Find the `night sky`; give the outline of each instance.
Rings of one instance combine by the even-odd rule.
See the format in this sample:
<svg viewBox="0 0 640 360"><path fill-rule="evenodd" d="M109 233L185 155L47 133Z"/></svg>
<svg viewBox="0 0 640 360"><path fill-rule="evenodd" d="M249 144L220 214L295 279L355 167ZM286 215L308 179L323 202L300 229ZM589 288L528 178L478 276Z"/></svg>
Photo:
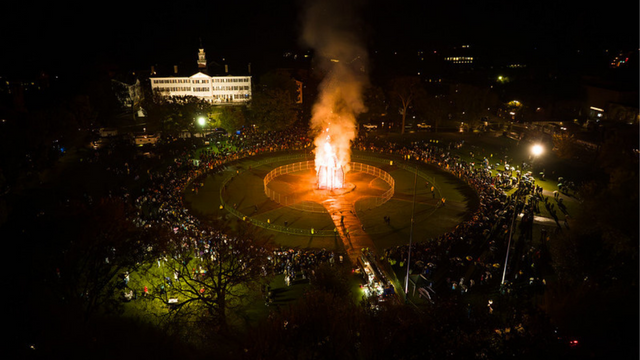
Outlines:
<svg viewBox="0 0 640 360"><path fill-rule="evenodd" d="M300 48L301 10L309 1L281 0L273 2L179 2L169 5L159 2L149 3L127 2L88 2L72 7L55 2L34 6L29 2L12 2L4 12L6 19L0 23L0 38L3 48L0 64L0 74L5 74L44 70L54 72L63 69L77 69L85 65L112 64L128 69L147 68L153 64L168 64L193 60L201 39L209 57L235 57L247 62L258 62L262 56ZM469 44L494 50L514 53L535 49L552 53L590 48L600 51L604 49L635 49L638 44L638 2L583 2L548 0L524 2L520 1L386 1L374 0L357 2L362 25L359 29L369 48L384 51L414 51L452 45Z"/></svg>

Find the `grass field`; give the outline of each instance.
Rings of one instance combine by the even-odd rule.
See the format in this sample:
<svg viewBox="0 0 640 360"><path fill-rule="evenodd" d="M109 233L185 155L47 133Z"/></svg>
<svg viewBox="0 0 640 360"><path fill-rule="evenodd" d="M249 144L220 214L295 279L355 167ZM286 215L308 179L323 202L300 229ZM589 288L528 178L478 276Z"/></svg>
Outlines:
<svg viewBox="0 0 640 360"><path fill-rule="evenodd" d="M229 177L234 176L225 189L228 204L234 204L237 210L249 217L276 225L284 225L285 220L290 227L304 229L331 230L336 226L328 213L324 214L305 212L282 206L268 199L264 193L262 177L278 163L249 168L251 162L239 161L230 166L224 172L207 176L197 194L189 189L185 194L185 203L193 213L202 218L225 217L233 222L236 218L220 208L220 192L223 181ZM417 177L414 234L416 240L425 240L450 230L460 223L477 204L475 193L465 184L450 174L428 165L420 164L420 171L427 174L431 181ZM395 166L381 166L382 161L371 165L381 167L395 178L395 195L386 203L377 207L371 207L367 201L358 201L355 205L356 213L366 232L373 240L376 248L381 249L408 243L410 234L415 177L414 173ZM294 235L263 229L261 234L268 237L276 244L287 247L322 248L341 251L342 242L333 236L308 236ZM440 208L438 204L442 197L446 198L446 206ZM390 225L384 222L385 215L391 218ZM429 190L433 184L436 188L435 195ZM397 158L390 158L397 162Z"/></svg>
<svg viewBox="0 0 640 360"><path fill-rule="evenodd" d="M398 164L399 158L368 154L370 156L379 156L381 161L369 163L390 173L396 182L394 197L381 206L371 207L370 202L358 201L355 205L356 213L366 232L372 239L376 248L380 250L408 243L411 235L411 219L414 207L413 196L415 190L416 197L413 242L420 242L447 232L466 219L478 204L477 196L473 190L454 176L435 167L420 163L420 171L428 175L428 179L419 177L416 182L414 173L397 166L390 166L388 161L392 159ZM224 172L207 175L197 193L191 188L185 190L184 204L191 212L204 219L218 218L227 219L231 227L240 220L225 210L221 210L221 186L230 177L234 177L225 190L225 202L234 205L242 214L276 225L283 225L286 220L288 226L305 229L331 229L335 226L329 214L307 213L280 205L268 199L264 193L262 179L270 169L283 163L260 165L269 154L232 163ZM301 297L310 287L304 280L287 287L282 274L273 278L271 285L274 295L274 302L268 307L258 292L246 299L252 299L242 314L233 315L234 326L242 328L266 317L273 307L287 306L293 301ZM497 159L512 155L513 163L526 160L526 153L509 138L472 138L466 140L465 147L451 151L465 160L478 162L485 156ZM259 228L258 234L276 245L291 248L322 248L339 251L343 250L343 243L339 238L330 236L308 236L294 235ZM163 314L163 304L135 300L127 306L127 311L148 316L150 321L157 321L152 314ZM543 181L538 180L537 184L543 187L551 202L555 202L551 194L558 189L556 178ZM563 195L568 215L579 211L579 201ZM535 226L532 239L537 242L542 228L552 229L556 225L552 222ZM359 299L358 281L354 276L352 284L355 301ZM549 211L541 205L539 216L549 217ZM447 137L458 139L457 135L445 134L440 141L448 141ZM446 206L441 207L437 204L443 196L447 199ZM564 219L564 214L558 211L560 224ZM384 222L385 215L391 218L390 225ZM425 301L415 296L409 296L414 301ZM415 163L399 161L407 165L415 167ZM430 186L435 186L436 191L432 195Z"/></svg>

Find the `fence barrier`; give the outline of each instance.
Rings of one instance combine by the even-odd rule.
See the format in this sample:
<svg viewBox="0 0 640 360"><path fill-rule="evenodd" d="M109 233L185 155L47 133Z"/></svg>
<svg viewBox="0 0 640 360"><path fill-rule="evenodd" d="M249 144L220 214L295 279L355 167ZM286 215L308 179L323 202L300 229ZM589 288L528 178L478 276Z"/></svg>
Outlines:
<svg viewBox="0 0 640 360"><path fill-rule="evenodd" d="M280 166L268 173L263 180L265 194L272 200L284 205L298 210L315 213L323 213L327 210L316 202L296 200L294 196L283 196L268 188L267 184L275 178L289 173L315 169L315 160L307 160L301 162L293 163ZM256 226L293 235L324 236L337 236L334 230L301 229L272 224L252 218L238 211L224 201L222 189L226 188L227 183L233 179L235 175L231 175L223 181L220 192L220 199L223 208L233 215ZM379 178L388 184L390 188L381 195L363 200L374 202L368 207L377 207L387 202L393 197L395 190L395 181L390 174L379 168L371 165L355 162L349 162L350 171L364 172ZM254 167L281 162L303 159L307 159L310 155L306 153L291 154L268 158L257 162L252 165ZM412 166L394 160L393 165L415 174L417 170L419 177L424 178L437 188L434 178ZM351 158L375 163L390 164L391 159L357 154L352 154Z"/></svg>

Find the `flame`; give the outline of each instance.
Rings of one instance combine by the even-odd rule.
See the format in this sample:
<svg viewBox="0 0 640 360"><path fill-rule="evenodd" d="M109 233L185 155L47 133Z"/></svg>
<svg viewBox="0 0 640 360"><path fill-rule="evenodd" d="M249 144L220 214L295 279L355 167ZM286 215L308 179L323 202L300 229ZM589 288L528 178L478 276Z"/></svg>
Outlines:
<svg viewBox="0 0 640 360"><path fill-rule="evenodd" d="M318 143L318 139L323 140L321 146L316 146L316 153L315 164L318 183L318 188L331 190L335 189L339 189L344 187L345 164L339 160L336 152L336 148L332 142L332 138L330 134L330 128L327 128L323 134L316 139L316 143Z"/></svg>
<svg viewBox="0 0 640 360"><path fill-rule="evenodd" d="M356 137L356 117L367 110L363 100L363 89L368 84L367 69L368 58L366 42L361 33L361 24L357 15L361 13L360 3L340 0L311 0L306 3L303 14L303 24L301 39L304 44L315 50L314 66L323 77L318 87L318 95L312 109L310 124L310 132L315 139L314 143L316 156L315 163L320 186L331 188L344 187L344 174L348 172L351 154L350 145Z"/></svg>

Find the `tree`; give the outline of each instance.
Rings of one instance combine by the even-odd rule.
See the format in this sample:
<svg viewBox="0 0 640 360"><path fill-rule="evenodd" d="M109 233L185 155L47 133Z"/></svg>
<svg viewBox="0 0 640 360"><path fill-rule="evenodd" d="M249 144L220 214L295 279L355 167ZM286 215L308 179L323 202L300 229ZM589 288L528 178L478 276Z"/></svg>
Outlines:
<svg viewBox="0 0 640 360"><path fill-rule="evenodd" d="M554 146L553 150L558 157L562 159L572 159L576 155L577 151L577 145L574 136L563 132L563 133L553 135L553 142Z"/></svg>
<svg viewBox="0 0 640 360"><path fill-rule="evenodd" d="M294 101L293 101L289 92L279 89L258 88L254 93L251 101L249 114L251 122L260 129L266 131L273 130L277 131L289 128L298 120L298 111Z"/></svg>
<svg viewBox="0 0 640 360"><path fill-rule="evenodd" d="M283 71L274 71L261 76L258 84L254 87L254 91L249 109L249 118L252 123L262 130L266 131L273 130L283 130L291 127L298 119L299 106L296 103L298 89L295 81L289 74Z"/></svg>
<svg viewBox="0 0 640 360"><path fill-rule="evenodd" d="M205 116L212 112L213 105L208 100L193 96L175 96L167 97L158 91L155 91L150 101L145 101L143 107L147 110L149 121L155 129L171 134L177 134L183 131L189 131L192 136L199 131L196 123L196 119L201 116ZM150 97L144 97L145 100Z"/></svg>
<svg viewBox="0 0 640 360"><path fill-rule="evenodd" d="M498 96L492 92L490 88L480 88L472 85L462 84L458 84L451 88L449 99L450 98L452 110L460 116L462 120L470 131L477 127L481 121L482 117L490 115L490 109L495 109L499 104Z"/></svg>
<svg viewBox="0 0 640 360"><path fill-rule="evenodd" d="M606 138L599 150L597 159L599 167L604 170L606 174L611 174L617 169L621 169L628 171L635 172L637 177L638 161L637 153L633 150L638 148L638 124L631 126L625 126L618 128L607 129Z"/></svg>
<svg viewBox="0 0 640 360"><path fill-rule="evenodd" d="M638 236L637 229L638 205L637 200L624 199L613 195L608 189L593 189L597 192L588 194L584 190L585 199L580 214L572 220L572 231L565 233L549 242L555 274L546 291L544 309L552 317L554 322L581 339L595 357L606 357L613 352L617 355L628 354L637 350L633 345L638 337L637 325L638 311Z"/></svg>
<svg viewBox="0 0 640 360"><path fill-rule="evenodd" d="M546 293L546 311L553 317L555 322L562 324L583 337L584 342L595 355L608 356L612 350L629 354L632 346L639 333L626 330L635 327L631 320L638 317L638 245L639 231L636 221L639 217L638 190L638 161L633 149L637 147L637 132L618 133L606 140L600 151L598 168L607 176L597 178L581 186L579 193L581 200L580 213L571 215L571 231L566 232L549 242L556 279ZM604 334L601 329L608 329Z"/></svg>
<svg viewBox="0 0 640 360"><path fill-rule="evenodd" d="M362 309L354 300L352 291L353 281L352 275L347 267L324 265L317 267L310 279L310 289L289 306L275 311L247 334L244 347L248 349L247 358L256 359L290 359L311 358L331 359L368 358L357 356L359 338L362 327L361 323L363 314Z"/></svg>
<svg viewBox="0 0 640 360"><path fill-rule="evenodd" d="M143 87L144 96L142 96L142 102L141 106L147 111L147 128L152 132L158 131L163 132L165 131L165 119L168 115L169 109L167 105L167 98L158 89L150 90Z"/></svg>
<svg viewBox="0 0 640 360"><path fill-rule="evenodd" d="M52 277L50 290L55 297L64 300L61 305L71 311L81 313L85 324L95 313L111 313L119 311L125 284L124 272L133 273L148 255L147 247L151 239L157 242L159 238L153 229L138 228L128 218L134 211L121 200L103 199L94 205L74 204L59 211L46 229L57 234L55 238L62 243L51 244L52 250L44 255L49 269L58 269Z"/></svg>
<svg viewBox="0 0 640 360"><path fill-rule="evenodd" d="M638 161L633 149L637 147L637 139L634 132L623 132L610 137L602 146L598 158L598 168L607 176L601 181L591 181L582 185L579 192L582 199L581 210L572 221L574 230L557 242L556 262L558 273L579 282L587 275L593 282L596 279L606 281L613 276L621 278L625 272L621 270L638 261L637 256L639 231L636 220L639 216Z"/></svg>
<svg viewBox="0 0 640 360"><path fill-rule="evenodd" d="M409 109L416 99L423 100L426 94L418 77L400 77L392 80L391 83L391 93L395 99L399 101L399 111L402 117L401 134L404 134L407 114Z"/></svg>
<svg viewBox="0 0 640 360"><path fill-rule="evenodd" d="M382 88L374 85L370 85L365 88L363 98L365 107L367 108L366 117L366 121L370 122L381 117L386 116L388 109L389 104L386 99L386 97Z"/></svg>
<svg viewBox="0 0 640 360"><path fill-rule="evenodd" d="M266 73L259 78L259 86L270 89L278 89L283 90L290 94L292 100L298 99L297 98L298 87L295 80L287 71L283 70L274 70Z"/></svg>
<svg viewBox="0 0 640 360"><path fill-rule="evenodd" d="M215 124L219 127L224 129L230 132L241 129L245 124L245 115L243 107L235 106L219 106L210 113L209 117L215 120Z"/></svg>
<svg viewBox="0 0 640 360"><path fill-rule="evenodd" d="M245 306L248 294L268 279L266 271L268 251L263 247L255 246L249 231L234 237L229 236L211 228L203 231L188 244L181 238L176 240L176 246L156 262L161 271L148 272L155 275L152 288L151 297L172 305L172 310L169 314L176 319L188 319L203 323L212 323L224 331L228 330L228 317L231 312ZM169 299L178 299L175 304L170 303Z"/></svg>
<svg viewBox="0 0 640 360"><path fill-rule="evenodd" d="M424 101L419 103L417 109L424 116L432 122L435 131L437 134L439 126L443 120L447 119L450 113L450 106L449 99L445 95L435 92L425 97Z"/></svg>
<svg viewBox="0 0 640 360"><path fill-rule="evenodd" d="M196 124L196 119L202 116L206 116L210 111L213 105L205 99L193 96L184 96L182 97L172 97L173 103L174 115L173 119L179 130L186 130L190 132L191 136L200 131L199 125Z"/></svg>

